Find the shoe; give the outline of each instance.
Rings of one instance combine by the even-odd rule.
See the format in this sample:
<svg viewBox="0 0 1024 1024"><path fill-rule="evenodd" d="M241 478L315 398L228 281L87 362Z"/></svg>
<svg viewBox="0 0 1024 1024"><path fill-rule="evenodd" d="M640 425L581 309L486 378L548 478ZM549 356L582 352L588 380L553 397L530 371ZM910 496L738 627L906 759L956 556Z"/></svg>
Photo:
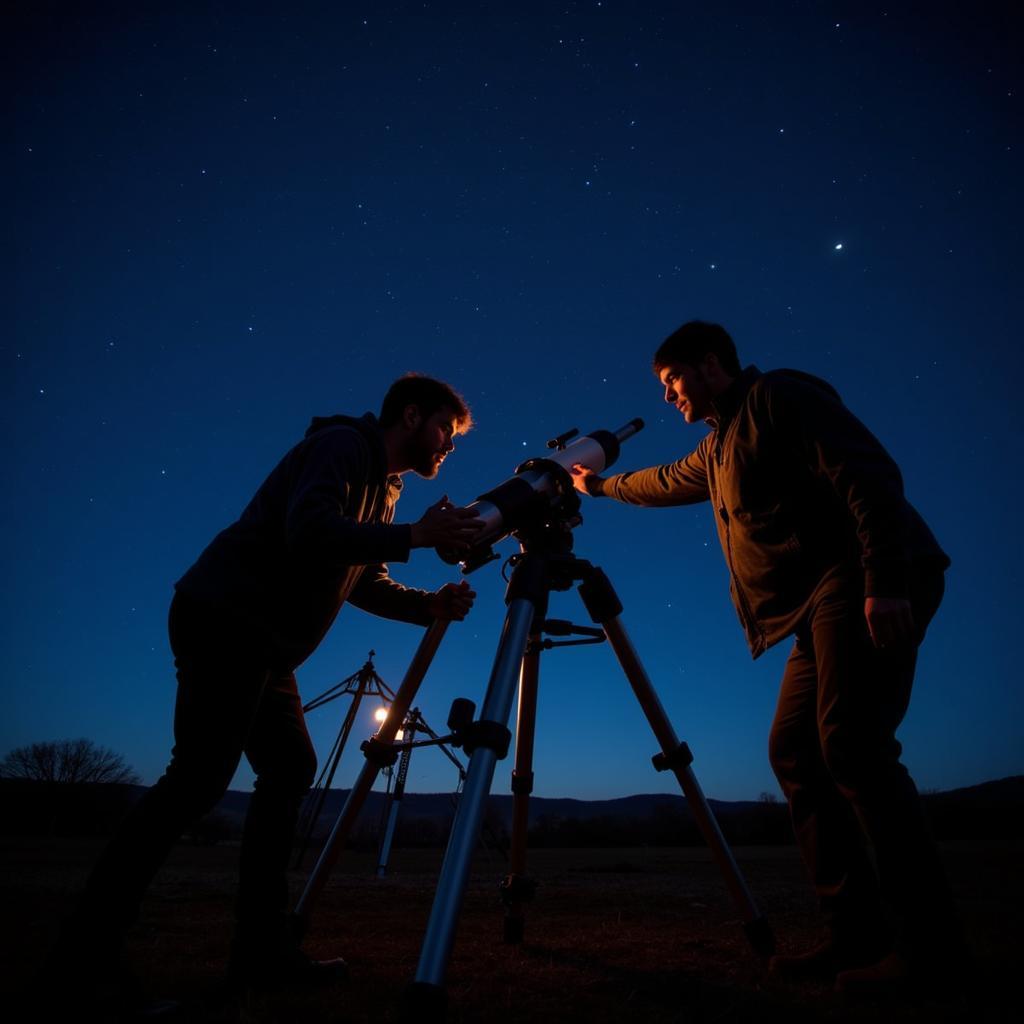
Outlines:
<svg viewBox="0 0 1024 1024"><path fill-rule="evenodd" d="M15 1015L15 1019L55 1020L72 1019L118 1022L169 1021L181 1010L181 1004L172 1000L155 1000L148 997L134 974L122 965L90 961L86 956L76 961L58 965L51 957L29 985L16 994L15 1002L24 1016Z"/></svg>
<svg viewBox="0 0 1024 1024"><path fill-rule="evenodd" d="M833 937L829 937L816 946L802 953L785 955L777 954L768 961L768 972L770 976L783 980L831 982L842 972L874 963L885 953L887 947L883 939L877 938L839 941Z"/></svg>
<svg viewBox="0 0 1024 1024"><path fill-rule="evenodd" d="M236 991L245 990L262 991L290 987L319 987L336 984L348 980L349 970L347 963L340 957L318 960L313 959L296 947L275 951L269 955L233 955L227 968L227 983L229 988Z"/></svg>
<svg viewBox="0 0 1024 1024"><path fill-rule="evenodd" d="M920 954L911 956L899 950L894 950L878 961L861 967L840 972L836 977L835 992L852 999L892 996L911 993L917 996L932 996L947 1000L957 1000L966 997L971 987L974 965L969 953L954 954L947 950L928 955Z"/></svg>
<svg viewBox="0 0 1024 1024"><path fill-rule="evenodd" d="M837 974L835 984L836 992L849 998L866 997L897 994L907 990L911 983L913 972L909 960L900 952L894 950L878 961L856 968L847 969Z"/></svg>

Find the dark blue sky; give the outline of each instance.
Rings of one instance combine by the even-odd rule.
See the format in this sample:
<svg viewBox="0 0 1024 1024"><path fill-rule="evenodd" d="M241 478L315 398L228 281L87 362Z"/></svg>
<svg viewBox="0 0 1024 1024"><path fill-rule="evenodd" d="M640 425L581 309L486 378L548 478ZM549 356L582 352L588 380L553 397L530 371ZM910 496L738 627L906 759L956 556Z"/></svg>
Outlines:
<svg viewBox="0 0 1024 1024"><path fill-rule="evenodd" d="M164 622L173 584L215 532L232 520L313 415L374 410L391 380L411 368L447 378L467 395L478 420L434 483L410 479L397 518L410 522L443 493L467 503L566 428L611 428L640 415L649 426L623 448L619 469L675 459L702 436L662 403L649 358L664 335L693 316L725 323L748 364L797 367L827 377L902 464L908 493L953 558L946 598L922 653L914 701L901 733L907 762L922 788L949 788L1024 771L1018 638L1022 576L1019 316L1021 211L1020 24L999 5L602 3L307 4L240 14L234 4L36 4L8 22L14 101L7 193L14 244L4 288L2 427L8 474L0 514L3 555L0 752L36 740L84 735L121 753L151 783L170 752L174 681ZM640 510L590 501L576 551L606 568L627 607L623 617L709 796L736 800L774 789L765 742L787 644L752 664L733 610L708 508ZM536 763L538 794L595 798L675 788L649 766L656 747L608 648L545 654ZM479 602L468 622L453 626L420 695L423 714L440 729L454 695L481 699L503 614L503 584L495 563L473 575ZM380 675L396 687L421 634L347 608L298 677L306 700L358 669L373 646ZM412 759L411 789L452 789L455 772L438 753L422 750ZM429 551L417 551L393 576L431 589L456 575ZM310 715L311 732L323 758L347 708L342 700ZM587 621L578 599L558 596L551 614ZM346 786L358 770L354 743L336 782ZM507 792L508 761L494 787Z"/></svg>

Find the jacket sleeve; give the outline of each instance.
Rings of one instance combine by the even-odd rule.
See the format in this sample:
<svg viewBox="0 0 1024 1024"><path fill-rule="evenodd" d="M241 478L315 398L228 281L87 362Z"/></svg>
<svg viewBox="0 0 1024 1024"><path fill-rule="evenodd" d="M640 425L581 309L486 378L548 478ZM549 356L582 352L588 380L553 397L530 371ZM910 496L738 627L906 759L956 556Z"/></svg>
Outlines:
<svg viewBox="0 0 1024 1024"><path fill-rule="evenodd" d="M348 602L367 612L390 619L426 626L432 623L433 619L428 610L427 603L432 595L428 592L402 585L390 578L386 564L374 564L366 567L348 598Z"/></svg>
<svg viewBox="0 0 1024 1024"><path fill-rule="evenodd" d="M646 507L662 507L697 503L710 499L707 469L712 434L708 434L701 442L697 449L678 461L668 464L614 475L603 479L595 493L626 503Z"/></svg>
<svg viewBox="0 0 1024 1024"><path fill-rule="evenodd" d="M910 510L904 496L902 476L894 460L864 424L846 408L840 400L815 385L794 379L776 379L768 389L768 413L783 442L806 454L811 472L828 483L850 511L861 553L861 562L865 576L865 596L906 597L910 557Z"/></svg>
<svg viewBox="0 0 1024 1024"><path fill-rule="evenodd" d="M314 439L303 456L290 483L285 528L288 548L296 558L314 560L323 566L342 567L408 560L411 546L411 525L386 522L358 522L358 505L364 500L370 463L370 454L365 441L356 431L341 428L324 432L323 436Z"/></svg>

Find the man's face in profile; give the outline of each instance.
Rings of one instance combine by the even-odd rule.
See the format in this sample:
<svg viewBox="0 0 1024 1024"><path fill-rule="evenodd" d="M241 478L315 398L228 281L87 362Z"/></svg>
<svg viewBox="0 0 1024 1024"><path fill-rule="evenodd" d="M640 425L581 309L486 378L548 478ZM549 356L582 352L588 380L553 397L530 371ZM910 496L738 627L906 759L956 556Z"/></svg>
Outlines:
<svg viewBox="0 0 1024 1024"><path fill-rule="evenodd" d="M422 421L409 440L409 463L412 470L422 477L432 479L436 476L445 458L454 448L454 439L459 430L456 415L453 410L447 407L443 407Z"/></svg>
<svg viewBox="0 0 1024 1024"><path fill-rule="evenodd" d="M712 394L701 368L682 363L674 363L662 368L659 373L659 379L664 389L664 400L675 406L689 424L703 420L714 413Z"/></svg>

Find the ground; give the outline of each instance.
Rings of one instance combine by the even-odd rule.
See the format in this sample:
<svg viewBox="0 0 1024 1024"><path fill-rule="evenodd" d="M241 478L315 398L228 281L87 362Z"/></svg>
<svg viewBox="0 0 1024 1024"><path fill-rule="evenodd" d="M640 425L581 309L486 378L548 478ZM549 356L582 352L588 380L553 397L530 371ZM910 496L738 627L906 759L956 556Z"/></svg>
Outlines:
<svg viewBox="0 0 1024 1024"><path fill-rule="evenodd" d="M1023 967L1019 924L1024 888L1024 844L1017 842L943 844L944 855L977 961L975 983L967 1003L918 994L897 1001L846 1003L825 987L781 984L766 978L747 945L734 906L706 849L532 850L530 866L540 885L528 912L523 946L504 945L497 884L506 869L500 854L481 848L462 910L447 979L450 1024L585 1021L589 1024L645 1023L836 1022L843 1024L923 1024L1019 1020L1015 987ZM225 1002L218 993L229 937L237 848L226 845L205 848L178 846L154 883L130 943L132 964L149 992L182 1000L183 1008L173 1021L201 1024L350 1024L404 1021L404 989L414 975L440 864L441 851L393 850L388 877L376 878L371 854L344 853L313 913L306 948L316 956L343 955L352 967L349 983L313 993L278 993ZM15 995L35 991L32 978L100 844L87 841L6 839L0 841L6 926L0 933L4 1005L27 1005ZM819 937L812 899L794 848L737 848L736 859L759 905L769 918L784 952L812 943ZM294 894L301 892L307 872L294 871ZM29 1002L25 1020L40 1020Z"/></svg>

